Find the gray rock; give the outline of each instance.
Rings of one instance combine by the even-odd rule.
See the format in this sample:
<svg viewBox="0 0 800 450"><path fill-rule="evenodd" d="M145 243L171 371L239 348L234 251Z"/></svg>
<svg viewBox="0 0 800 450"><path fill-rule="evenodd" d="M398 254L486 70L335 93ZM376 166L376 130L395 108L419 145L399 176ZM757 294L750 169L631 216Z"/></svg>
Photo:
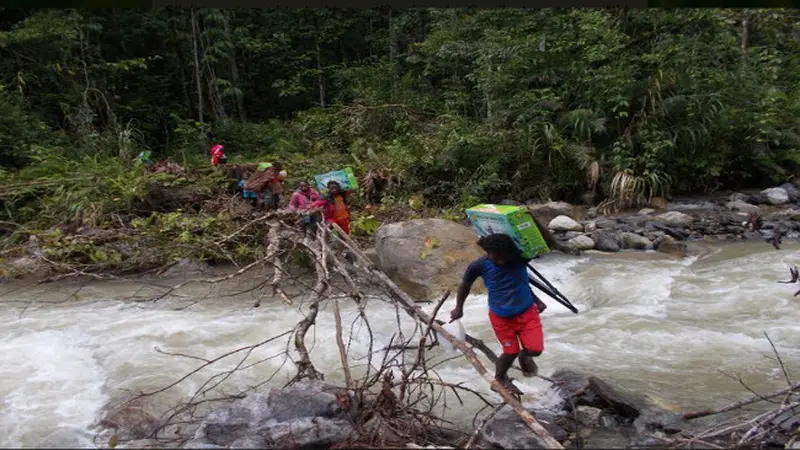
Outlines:
<svg viewBox="0 0 800 450"><path fill-rule="evenodd" d="M362 433L366 436L377 442L402 442L403 438L398 435L386 422L379 414L374 416L362 426Z"/></svg>
<svg viewBox="0 0 800 450"><path fill-rule="evenodd" d="M596 221L588 221L584 226L584 231L587 233L591 233L597 230L597 226Z"/></svg>
<svg viewBox="0 0 800 450"><path fill-rule="evenodd" d="M584 233L576 231L569 231L565 233L564 234L564 239L569 240L575 237L584 235Z"/></svg>
<svg viewBox="0 0 800 450"><path fill-rule="evenodd" d="M622 246L622 242L620 236L615 232L611 230L599 230L591 234L591 239L593 240L595 249L606 252L618 252Z"/></svg>
<svg viewBox="0 0 800 450"><path fill-rule="evenodd" d="M790 202L797 202L800 198L800 190L794 184L790 183L785 183L778 187L780 187L786 191Z"/></svg>
<svg viewBox="0 0 800 450"><path fill-rule="evenodd" d="M549 224L556 216L565 215L574 219L578 208L568 203L562 202L548 202L541 204L531 204L527 205L528 210L538 219L541 224Z"/></svg>
<svg viewBox="0 0 800 450"><path fill-rule="evenodd" d="M556 217L549 222L548 228L554 231L574 231L579 232L583 231L583 226L576 221L565 215L561 215Z"/></svg>
<svg viewBox="0 0 800 450"><path fill-rule="evenodd" d="M738 200L729 202L724 205L729 209L733 211L740 211L748 213L757 213L760 211L760 207L745 202L741 200Z"/></svg>
<svg viewBox="0 0 800 450"><path fill-rule="evenodd" d="M585 426L593 427L598 425L601 415L603 412L601 409L589 406L582 405L575 407L575 413L578 423Z"/></svg>
<svg viewBox="0 0 800 450"><path fill-rule="evenodd" d="M619 226L619 222L617 220L613 219L599 219L594 222L596 223L595 224L597 229L615 229Z"/></svg>
<svg viewBox="0 0 800 450"><path fill-rule="evenodd" d="M484 254L476 244L477 237L471 228L451 221L439 219L419 219L409 221L385 224L374 234L375 247L380 269L404 290L419 300L427 300L441 295L443 291L457 289L465 267L471 262ZM425 241L429 237L438 241L438 247L424 250ZM476 293L483 289L479 283Z"/></svg>
<svg viewBox="0 0 800 450"><path fill-rule="evenodd" d="M614 387L604 380L576 371L559 369L551 377L559 383L559 388L565 397L572 397L571 404L589 406L614 412L616 416L625 421L633 421L634 428L640 433L652 431L663 431L669 433L679 432L685 424L680 413L666 410L657 399L646 396L636 394Z"/></svg>
<svg viewBox="0 0 800 450"><path fill-rule="evenodd" d="M761 194L765 196L768 203L774 205L779 205L787 203L790 201L788 192L782 188L770 188L762 191Z"/></svg>
<svg viewBox="0 0 800 450"><path fill-rule="evenodd" d="M757 205L766 204L768 203L767 196L762 193L758 193L749 196L746 201L751 204Z"/></svg>
<svg viewBox="0 0 800 450"><path fill-rule="evenodd" d="M638 215L649 215L655 212L656 212L656 210L651 208L642 208L638 213Z"/></svg>
<svg viewBox="0 0 800 450"><path fill-rule="evenodd" d="M685 243L677 241L670 236L665 235L655 241L654 244L656 251L669 254L676 255L684 258L687 254L687 247Z"/></svg>
<svg viewBox="0 0 800 450"><path fill-rule="evenodd" d="M260 432L272 446L280 448L301 447L327 447L346 440L354 436L357 432L349 420L333 419L321 417L304 417L285 422L273 423L265 426Z"/></svg>
<svg viewBox="0 0 800 450"><path fill-rule="evenodd" d="M193 439L186 442L181 448L190 449L222 449L226 447L218 445L212 443L205 439Z"/></svg>
<svg viewBox="0 0 800 450"><path fill-rule="evenodd" d="M268 444L266 439L260 436L245 436L234 441L228 448L233 449L258 449L265 448Z"/></svg>
<svg viewBox="0 0 800 450"><path fill-rule="evenodd" d="M350 421L341 419L349 414L356 414L355 408L345 412L337 395L348 395L351 400L348 404L353 405L352 393L319 381L304 380L285 389L273 389L265 394L260 393L251 395L228 406L211 412L204 419L195 433L194 439L204 440L216 445L228 446L241 439L261 437L272 443L283 442L290 437L295 440L297 433L308 435L299 439L309 445L316 443L323 446L333 439L337 439L352 432L352 427L346 428ZM340 427L343 431L331 431Z"/></svg>
<svg viewBox="0 0 800 450"><path fill-rule="evenodd" d="M505 406L485 425L482 435L484 443L506 449L524 448L535 449L544 448L539 445L530 429L509 406ZM557 424L554 416L541 412L531 412L541 424L557 441L564 441L567 437L566 431Z"/></svg>
<svg viewBox="0 0 800 450"><path fill-rule="evenodd" d="M589 236L583 235L578 235L569 240L568 243L579 250L587 250L595 248L595 243Z"/></svg>
<svg viewBox="0 0 800 450"><path fill-rule="evenodd" d="M623 248L627 249L644 250L650 250L653 248L653 244L650 240L643 236L634 233L628 232L621 233L621 237L623 244Z"/></svg>
<svg viewBox="0 0 800 450"><path fill-rule="evenodd" d="M749 199L751 197L747 195L742 193L732 193L729 199L729 202L738 202L736 201L747 202Z"/></svg>
<svg viewBox="0 0 800 450"><path fill-rule="evenodd" d="M654 220L662 223L669 226L685 228L691 226L695 219L691 216L677 211L669 211L669 212L658 215L653 218Z"/></svg>

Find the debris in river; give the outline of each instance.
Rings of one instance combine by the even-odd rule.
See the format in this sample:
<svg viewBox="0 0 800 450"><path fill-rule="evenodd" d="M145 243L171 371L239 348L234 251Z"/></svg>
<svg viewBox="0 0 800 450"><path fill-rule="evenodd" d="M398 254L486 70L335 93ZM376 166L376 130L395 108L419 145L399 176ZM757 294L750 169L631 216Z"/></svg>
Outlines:
<svg viewBox="0 0 800 450"><path fill-rule="evenodd" d="M791 279L788 281L780 281L777 283L788 284L795 283L797 282L800 275L798 272L798 269L796 265L794 265L788 270L790 271Z"/></svg>

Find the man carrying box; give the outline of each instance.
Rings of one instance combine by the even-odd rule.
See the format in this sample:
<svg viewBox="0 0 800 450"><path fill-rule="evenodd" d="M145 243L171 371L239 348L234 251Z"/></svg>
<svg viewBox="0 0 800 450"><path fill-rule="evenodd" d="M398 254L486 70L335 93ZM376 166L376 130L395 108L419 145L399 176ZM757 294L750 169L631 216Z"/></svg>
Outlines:
<svg viewBox="0 0 800 450"><path fill-rule="evenodd" d="M463 306L473 284L478 277L482 277L488 290L489 318L496 335L503 348L503 354L497 360L495 377L513 395L523 394L512 382L507 373L516 358L520 356L520 364L524 376L531 377L537 374L538 368L533 359L542 354L544 348L542 327L539 314L546 308L545 304L535 296L529 285L527 267L529 260L522 257L519 249L511 238L504 234L495 233L478 239L478 245L486 252L486 256L474 261L467 269L458 291L455 308L451 313L451 321L463 317Z"/></svg>

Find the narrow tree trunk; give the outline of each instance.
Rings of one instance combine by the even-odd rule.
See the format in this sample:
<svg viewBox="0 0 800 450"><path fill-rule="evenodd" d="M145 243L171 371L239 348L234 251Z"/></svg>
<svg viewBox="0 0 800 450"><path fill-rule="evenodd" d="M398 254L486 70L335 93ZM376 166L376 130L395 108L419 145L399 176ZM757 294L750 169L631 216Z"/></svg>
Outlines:
<svg viewBox="0 0 800 450"><path fill-rule="evenodd" d="M235 47L229 55L229 61L231 73L231 79L233 87L240 90L235 96L237 109L238 109L239 117L241 122L246 122L247 118L240 86L239 85L239 73L236 58ZM230 25L227 17L225 15L224 20L225 33L228 40L231 40Z"/></svg>
<svg viewBox="0 0 800 450"><path fill-rule="evenodd" d="M193 42L193 53L195 72L196 85L198 100L197 106L198 114L198 121L202 123L204 122L203 109L203 95L202 90L201 69L199 60L198 37L198 30L196 17L194 8L191 8L192 44Z"/></svg>
<svg viewBox="0 0 800 450"><path fill-rule="evenodd" d="M205 70L207 74L208 99L215 119L225 119L226 115L224 107L217 83L216 73L213 66L206 58L206 42L207 36L201 31L199 35L200 52L203 56ZM202 25L198 23L198 30Z"/></svg>
<svg viewBox="0 0 800 450"><path fill-rule="evenodd" d="M741 27L742 31L741 44L741 51L746 52L749 45L749 38L750 16L750 11L746 9L743 9L742 14Z"/></svg>
<svg viewBox="0 0 800 450"><path fill-rule="evenodd" d="M316 65L318 72L319 98L320 105L322 108L326 108L326 94L324 84L324 79L321 61L321 49L318 38L315 44L316 50Z"/></svg>
<svg viewBox="0 0 800 450"><path fill-rule="evenodd" d="M391 76L391 92L393 99L397 85L397 72L396 68L397 46L397 37L395 29L395 25L393 19L393 8L389 5L388 12L389 42L389 53Z"/></svg>

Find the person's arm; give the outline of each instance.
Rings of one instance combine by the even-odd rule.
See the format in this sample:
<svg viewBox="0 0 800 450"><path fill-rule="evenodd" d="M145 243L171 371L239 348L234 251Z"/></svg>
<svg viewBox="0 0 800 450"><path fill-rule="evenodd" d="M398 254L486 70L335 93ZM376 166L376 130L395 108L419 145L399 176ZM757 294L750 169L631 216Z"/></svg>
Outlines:
<svg viewBox="0 0 800 450"><path fill-rule="evenodd" d="M456 307L451 312L451 322L460 319L463 315L463 307L466 299L469 294L474 281L483 274L484 261L483 257L469 265L465 273L461 284L458 289L456 300Z"/></svg>
<svg viewBox="0 0 800 450"><path fill-rule="evenodd" d="M290 198L289 205L289 209L293 211L295 211L299 209L298 205L299 199L297 193L293 193Z"/></svg>

